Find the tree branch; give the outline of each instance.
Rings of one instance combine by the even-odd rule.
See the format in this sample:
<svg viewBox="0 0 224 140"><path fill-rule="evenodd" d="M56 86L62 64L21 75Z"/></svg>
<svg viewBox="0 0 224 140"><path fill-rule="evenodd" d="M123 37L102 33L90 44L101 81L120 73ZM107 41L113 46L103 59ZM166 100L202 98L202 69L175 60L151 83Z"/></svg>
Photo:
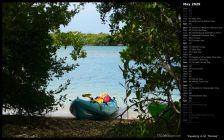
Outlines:
<svg viewBox="0 0 224 140"><path fill-rule="evenodd" d="M168 102L176 113L180 114L180 112L176 107L173 101L169 92L168 90L167 92Z"/></svg>
<svg viewBox="0 0 224 140"><path fill-rule="evenodd" d="M12 18L12 22L15 21L15 20L17 17L19 15L29 8L35 3L33 2L29 2L31 3L28 3L26 7L22 10L21 10Z"/></svg>
<svg viewBox="0 0 224 140"><path fill-rule="evenodd" d="M126 111L124 111L119 115L114 118L116 118L121 117L121 119L124 114L125 113L133 106L142 102L151 101L156 101L154 100L160 101L167 102L169 101L159 98L157 99L148 99L137 102L129 106L126 106L128 107L124 110Z"/></svg>

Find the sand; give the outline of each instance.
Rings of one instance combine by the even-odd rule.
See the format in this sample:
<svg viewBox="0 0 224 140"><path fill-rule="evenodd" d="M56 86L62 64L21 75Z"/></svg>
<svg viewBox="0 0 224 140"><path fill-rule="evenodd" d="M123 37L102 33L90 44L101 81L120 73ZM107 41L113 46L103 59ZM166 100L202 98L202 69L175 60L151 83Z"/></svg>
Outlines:
<svg viewBox="0 0 224 140"><path fill-rule="evenodd" d="M30 120L28 117L14 116L3 115L2 133L2 137L9 138L59 138L63 137L64 138L69 137L73 138L78 137L78 138L101 137L112 137L115 135L111 133L114 128L118 125L122 123L130 123L135 122L135 120L125 119L122 120L118 119L106 120L102 121L88 120L76 120L75 118L63 117L32 117Z"/></svg>

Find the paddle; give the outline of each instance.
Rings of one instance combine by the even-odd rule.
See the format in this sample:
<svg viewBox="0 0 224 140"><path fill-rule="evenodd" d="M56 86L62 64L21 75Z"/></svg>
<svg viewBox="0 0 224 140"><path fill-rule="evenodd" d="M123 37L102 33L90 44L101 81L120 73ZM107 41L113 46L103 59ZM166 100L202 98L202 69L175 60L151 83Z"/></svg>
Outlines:
<svg viewBox="0 0 224 140"><path fill-rule="evenodd" d="M82 97L86 97L90 99L92 102L94 100L93 97L90 96L93 94L87 93L86 94L82 94Z"/></svg>

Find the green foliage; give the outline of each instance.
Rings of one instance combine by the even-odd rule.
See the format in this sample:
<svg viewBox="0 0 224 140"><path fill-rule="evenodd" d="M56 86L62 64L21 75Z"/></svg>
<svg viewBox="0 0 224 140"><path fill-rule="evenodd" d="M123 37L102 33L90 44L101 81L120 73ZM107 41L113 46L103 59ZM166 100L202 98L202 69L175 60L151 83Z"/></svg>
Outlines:
<svg viewBox="0 0 224 140"><path fill-rule="evenodd" d="M180 137L180 132L177 132L176 124L177 126L179 116L177 115L176 117L169 121L162 120L162 119L154 123L152 123L148 120L142 119L134 121L136 122L128 123L121 123L113 127L111 131L110 130L110 135L112 135L114 137L121 137L125 138L129 137L144 138L156 138L161 137L165 138L170 136L175 137Z"/></svg>
<svg viewBox="0 0 224 140"><path fill-rule="evenodd" d="M84 41L81 35L81 33L77 32L73 32L69 31L71 32L65 33L63 32L52 34L51 35L53 39L54 45L59 46L73 46L82 47L84 45Z"/></svg>
<svg viewBox="0 0 224 140"><path fill-rule="evenodd" d="M120 44L122 44L122 41L117 41L115 37L105 33L97 33L99 34L87 33L88 34L77 32L69 32L65 33L52 33L51 35L53 39L55 45L60 46L74 46L75 43L76 47L85 45L102 46L114 46Z"/></svg>
<svg viewBox="0 0 224 140"><path fill-rule="evenodd" d="M3 91L2 95L3 99L3 109L8 110L14 110L14 113L28 115L41 115L50 111L57 110L58 106L62 106L62 102L66 100L66 95L61 95L58 99L53 95L57 94L66 89L69 84L69 79L65 84L58 87L58 89L49 91L46 90L48 83L55 77L60 78L63 74L72 70L77 66L75 65L65 65L65 58L57 58L56 51L59 47L54 44L49 32L58 32L60 25L67 25L71 19L79 10L79 6L74 7L74 10L68 11L69 3L62 2L58 3L39 3L17 2L15 3L3 3L2 7L3 35L2 49L3 53L2 62L2 71ZM79 56L79 50L75 54ZM77 44L74 41L73 44Z"/></svg>
<svg viewBox="0 0 224 140"><path fill-rule="evenodd" d="M83 38L85 39L85 44L88 45L92 45L101 46L99 45L105 46L110 45L109 42L109 34L104 33L100 33L96 34L89 33L87 34L83 34Z"/></svg>
<svg viewBox="0 0 224 140"><path fill-rule="evenodd" d="M53 44L56 46L66 46L64 47L69 46L73 46L73 50L74 49L71 54L71 55L73 59L73 60L77 60L77 58L82 58L86 57L86 52L82 50L81 51L83 44L84 46L84 40L82 34L79 32L70 32L66 33L60 32L62 33L58 33L50 34L53 40Z"/></svg>
<svg viewBox="0 0 224 140"><path fill-rule="evenodd" d="M179 98L180 96L180 80L181 70L180 33L181 35L180 28L181 22L178 13L166 3L159 3L155 2L147 3L142 2L140 3L135 2L123 3L110 3L102 3L97 5L98 10L101 14L101 18L104 22L107 13L112 12L110 16L110 24L112 36L116 36L125 43L128 47L127 49L120 53L123 64L123 68L121 68L125 82L126 94L125 103L130 93L135 94L134 98L130 99L130 102L135 106L135 110L141 114L138 116L144 120L150 119L150 114L148 111L148 105L153 101L158 101L168 103L170 109L180 115L180 108L178 109L174 104L172 93L174 90L179 91ZM118 23L123 23L124 25L121 29ZM179 128L177 124L175 128Z"/></svg>
<svg viewBox="0 0 224 140"><path fill-rule="evenodd" d="M168 105L166 104L161 104L157 102L154 102L150 103L148 107L150 113L154 118L154 116L158 116L166 109Z"/></svg>

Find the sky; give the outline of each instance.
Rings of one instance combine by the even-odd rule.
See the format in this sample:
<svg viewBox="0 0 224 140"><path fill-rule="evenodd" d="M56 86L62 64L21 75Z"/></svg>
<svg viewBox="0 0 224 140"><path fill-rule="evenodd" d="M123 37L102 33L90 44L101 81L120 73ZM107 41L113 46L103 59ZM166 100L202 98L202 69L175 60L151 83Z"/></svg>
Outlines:
<svg viewBox="0 0 224 140"><path fill-rule="evenodd" d="M109 30L110 30L109 27L108 21L106 24L102 24L102 21L101 21L99 12L96 10L95 5L91 3L86 3L83 10L80 10L80 12L74 16L68 25L64 27L65 26L60 26L60 28L61 32L78 31L84 33L99 33L101 32L106 33L110 33ZM73 5L73 3L70 4ZM70 8L71 10L71 7Z"/></svg>

